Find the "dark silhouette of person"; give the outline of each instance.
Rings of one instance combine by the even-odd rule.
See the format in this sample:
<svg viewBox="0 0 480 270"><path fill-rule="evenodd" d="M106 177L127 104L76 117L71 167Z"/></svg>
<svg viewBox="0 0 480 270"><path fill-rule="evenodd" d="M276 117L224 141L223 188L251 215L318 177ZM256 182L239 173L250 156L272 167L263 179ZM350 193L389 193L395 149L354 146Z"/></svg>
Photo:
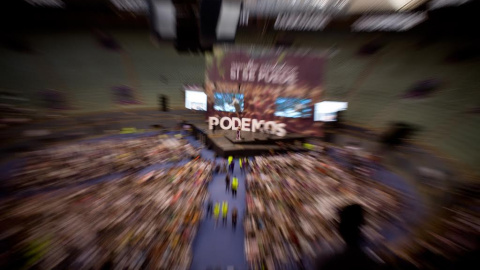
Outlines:
<svg viewBox="0 0 480 270"><path fill-rule="evenodd" d="M219 124L215 124L217 125L213 125L212 130L212 134L215 134L215 131L219 128ZM219 118L221 117L217 114L213 117Z"/></svg>
<svg viewBox="0 0 480 270"><path fill-rule="evenodd" d="M210 217L212 215L213 209L213 202L210 200L209 199L207 206L207 217Z"/></svg>
<svg viewBox="0 0 480 270"><path fill-rule="evenodd" d="M113 260L110 256L109 259L101 266L101 270L109 270L114 269L114 265Z"/></svg>
<svg viewBox="0 0 480 270"><path fill-rule="evenodd" d="M364 211L362 206L358 204L353 204L342 208L339 212L340 223L338 228L341 236L345 242L346 246L342 252L326 258L319 258L316 263L316 269L328 270L332 269L339 270L347 269L358 270L364 270L380 269L379 265L366 255L361 248L360 242L362 238L361 231L361 227L364 223Z"/></svg>
<svg viewBox="0 0 480 270"><path fill-rule="evenodd" d="M229 192L230 183L230 179L229 174L227 174L225 179L226 187L226 191Z"/></svg>
<svg viewBox="0 0 480 270"><path fill-rule="evenodd" d="M164 112L168 111L168 100L167 96L163 95L160 96L161 111L165 111Z"/></svg>
<svg viewBox="0 0 480 270"><path fill-rule="evenodd" d="M215 134L215 130L217 129L217 125L213 125L212 130L212 134Z"/></svg>
<svg viewBox="0 0 480 270"><path fill-rule="evenodd" d="M230 164L230 170L233 174L234 170L234 165L235 167L234 162L232 159L232 162Z"/></svg>
<svg viewBox="0 0 480 270"><path fill-rule="evenodd" d="M234 231L236 230L237 220L238 215L238 211L236 207L234 207L232 214L232 227Z"/></svg>

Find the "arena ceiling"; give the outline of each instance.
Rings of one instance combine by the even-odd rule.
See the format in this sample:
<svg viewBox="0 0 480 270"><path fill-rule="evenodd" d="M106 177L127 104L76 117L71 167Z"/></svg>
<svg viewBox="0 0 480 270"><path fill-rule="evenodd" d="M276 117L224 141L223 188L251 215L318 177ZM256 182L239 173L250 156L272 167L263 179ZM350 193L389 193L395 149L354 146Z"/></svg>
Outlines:
<svg viewBox="0 0 480 270"><path fill-rule="evenodd" d="M229 7L227 14L234 14L225 17L228 21L221 21L222 17L217 14L219 21L218 25L232 25L219 30L228 37L235 37L236 27L255 27L270 30L305 31L383 31L406 31L418 25L433 24L444 25L448 27L466 19L463 15L454 17L449 15L456 12L454 7L462 6L463 10L468 10L466 3L470 2L471 6L476 1L466 0L202 0L43 0L5 0L2 4L8 8L3 8L4 14L3 18L10 21L4 23L2 27L6 30L12 30L18 25L25 29L39 27L43 25L56 28L74 26L97 25L95 26L151 27L153 18L161 16L152 15L153 6L158 4L167 6L176 11L176 21L177 27L185 19L190 24L197 27L202 24L201 19L210 16L209 11L203 14L200 12L202 3L216 2ZM462 23L462 27L469 24ZM172 19L175 24L175 15Z"/></svg>
<svg viewBox="0 0 480 270"><path fill-rule="evenodd" d="M340 12L346 14L361 14L367 12L403 12L413 10L425 4L428 9L432 9L449 6L458 6L471 0L230 0L228 1L243 3L243 9L253 14L261 16L269 16L284 12L318 12L323 11L331 13L334 12ZM141 14L147 12L149 3L154 2L171 2L175 4L199 4L202 0L7 0L2 3L4 5L14 5L18 6L27 5L34 7L64 9L86 9L93 10L103 9L110 6L121 11L127 11Z"/></svg>

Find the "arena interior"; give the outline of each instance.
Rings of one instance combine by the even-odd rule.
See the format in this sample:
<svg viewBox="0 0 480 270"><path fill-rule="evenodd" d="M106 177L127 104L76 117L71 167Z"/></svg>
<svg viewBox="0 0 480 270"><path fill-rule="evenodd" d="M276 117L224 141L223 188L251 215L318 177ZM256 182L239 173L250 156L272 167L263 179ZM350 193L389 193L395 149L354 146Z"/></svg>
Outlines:
<svg viewBox="0 0 480 270"><path fill-rule="evenodd" d="M303 269L479 269L480 68L479 2L472 0L199 0L9 0L2 2L3 18L0 53L0 244L0 269L190 269L194 270ZM275 75L262 82L253 68L256 64ZM345 107L330 111L321 111L332 104ZM253 72L233 72L235 65ZM289 65L297 65L287 72L281 69Z"/></svg>

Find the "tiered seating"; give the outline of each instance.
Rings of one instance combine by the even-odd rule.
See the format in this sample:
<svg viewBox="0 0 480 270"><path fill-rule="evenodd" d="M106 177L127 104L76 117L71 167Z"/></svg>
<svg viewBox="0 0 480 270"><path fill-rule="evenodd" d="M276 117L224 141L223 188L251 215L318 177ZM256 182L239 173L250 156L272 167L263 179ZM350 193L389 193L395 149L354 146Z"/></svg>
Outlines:
<svg viewBox="0 0 480 270"><path fill-rule="evenodd" d="M47 78L39 73L39 69L36 65L37 56L32 54L25 54L8 50L0 46L0 71L2 75L0 78L0 86L3 91L11 93L21 93L23 97L31 100L35 100L35 91L38 91L40 85L46 86Z"/></svg>
<svg viewBox="0 0 480 270"><path fill-rule="evenodd" d="M72 33L44 34L29 35L29 38L37 54L24 54L3 49L0 50L2 58L0 69L4 75L0 80L0 85L6 89L20 90L33 100L39 100L38 91L46 89L52 89L63 91L75 111L102 111L122 108L114 102L111 88L115 86L126 85L135 90L141 102L141 105L129 105L129 108L142 107L158 107L158 94L168 95L171 108L183 108L184 100L181 90L183 84L202 84L204 79L204 57L199 55L178 55L170 44L164 44L156 46L150 41L148 31L141 31L129 32L123 31L111 32L112 36L121 46L123 50L113 51L102 48L90 31L80 31Z"/></svg>
<svg viewBox="0 0 480 270"><path fill-rule="evenodd" d="M478 141L480 137L480 119L478 115L461 115L440 130L438 130L439 134L431 138L422 138L425 142L445 153L446 153L457 161L463 162L473 169L478 168L480 159L480 145Z"/></svg>
<svg viewBox="0 0 480 270"><path fill-rule="evenodd" d="M202 85L205 77L205 67L204 56L198 55L178 54L171 44L162 44L154 45L149 38L148 33L135 31L136 32L114 32L113 35L117 38L128 53L129 59L138 79L138 89L142 96L142 100L146 106L153 107L158 106L158 95L163 94L168 95L171 108L184 108L184 97L181 91L183 85L188 84L195 84Z"/></svg>
<svg viewBox="0 0 480 270"><path fill-rule="evenodd" d="M36 111L32 108L31 101L23 96L22 93L18 93L11 91L5 90L7 91L0 91L0 128L10 127L13 125L28 123L32 121L36 116Z"/></svg>
<svg viewBox="0 0 480 270"><path fill-rule="evenodd" d="M110 88L119 85L128 85L120 54L114 51L109 51L101 47L90 32L83 31L69 34L63 33L48 35L40 35L32 37L34 41L34 45L40 53L39 57L44 69L45 76L48 76L48 82L51 88L65 92L68 99L76 109L83 111L99 111L114 107L112 95ZM38 87L44 87L42 84Z"/></svg>
<svg viewBox="0 0 480 270"><path fill-rule="evenodd" d="M417 125L421 129L415 138L422 142L433 144L440 143L440 148L472 165L476 157L468 154L477 137L470 137L472 141L465 141L473 133L470 129L462 136L460 129L448 132L457 139L446 139L441 130L460 118L464 126L476 125L479 116L462 117L457 115L468 109L479 105L474 102L480 99L480 92L476 89L478 77L478 63L471 61L456 63L445 63L445 56L456 45L451 41L440 41L423 47L419 46L417 37L397 34L379 36L374 34L290 33L285 34L293 43L292 48L338 49L338 53L327 60L324 75L325 100L349 101L349 108L344 115L347 123L359 125L381 133L391 122L400 121ZM111 87L125 85L135 90L141 103L137 105L128 105L128 108L146 107L153 108L158 106L158 95L163 94L169 96L169 105L174 109L183 109L184 99L181 89L184 84L202 84L205 76L204 55L179 55L169 43L154 44L150 39L148 31L134 31L116 30L109 33L121 45L122 51L114 51L103 48L89 31L52 34L34 34L25 36L36 53L32 54L0 49L0 70L2 74L0 84L3 88L22 92L29 100L38 100L38 90L49 89L63 91L75 112L112 110L124 107L114 104ZM280 33L245 30L238 30L235 44L251 46L271 46L282 37ZM402 95L417 82L431 78L441 80L440 89L424 99L402 99ZM373 40L379 40L385 45L373 55L358 55L359 48ZM459 151L458 141L464 141L466 151Z"/></svg>

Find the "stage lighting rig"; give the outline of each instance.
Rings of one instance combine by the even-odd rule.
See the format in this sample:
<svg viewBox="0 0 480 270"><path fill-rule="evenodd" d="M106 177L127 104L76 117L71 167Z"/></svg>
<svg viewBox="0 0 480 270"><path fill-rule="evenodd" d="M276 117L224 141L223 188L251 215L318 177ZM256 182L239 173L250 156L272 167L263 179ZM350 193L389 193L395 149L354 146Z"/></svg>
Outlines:
<svg viewBox="0 0 480 270"><path fill-rule="evenodd" d="M132 12L139 13L147 13L148 9L148 4L146 0L110 0L111 3L118 9L122 11Z"/></svg>
<svg viewBox="0 0 480 270"><path fill-rule="evenodd" d="M63 8L65 7L65 3L61 0L26 0L24 1L33 6L43 7L58 8Z"/></svg>
<svg viewBox="0 0 480 270"><path fill-rule="evenodd" d="M265 16L275 16L282 13L291 12L291 13L298 12L321 12L333 14L344 12L347 10L351 0L244 0L243 5L244 9L249 11L253 16L253 14Z"/></svg>

